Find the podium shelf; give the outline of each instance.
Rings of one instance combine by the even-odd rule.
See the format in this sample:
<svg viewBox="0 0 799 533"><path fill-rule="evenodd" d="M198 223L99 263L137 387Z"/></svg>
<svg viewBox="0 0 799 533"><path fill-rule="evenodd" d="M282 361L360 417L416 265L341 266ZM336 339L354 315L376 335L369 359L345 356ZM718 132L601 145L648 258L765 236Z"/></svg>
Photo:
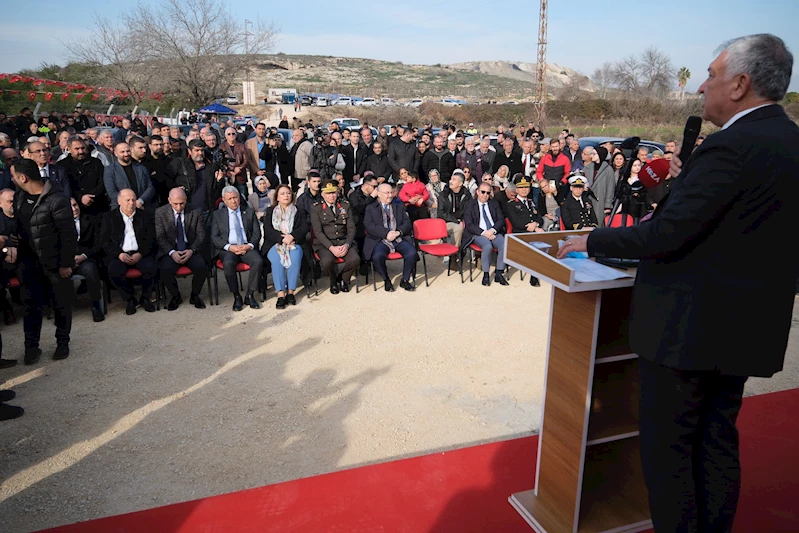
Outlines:
<svg viewBox="0 0 799 533"><path fill-rule="evenodd" d="M587 448L583 484L578 533L633 532L644 531L652 527L648 505L648 494L641 470L638 437L610 442Z"/></svg>
<svg viewBox="0 0 799 533"><path fill-rule="evenodd" d="M638 396L639 392L638 373L638 365L636 359L625 359L595 366L593 379L591 401L587 439L587 445L591 446L614 440L632 437L638 435L639 419Z"/></svg>

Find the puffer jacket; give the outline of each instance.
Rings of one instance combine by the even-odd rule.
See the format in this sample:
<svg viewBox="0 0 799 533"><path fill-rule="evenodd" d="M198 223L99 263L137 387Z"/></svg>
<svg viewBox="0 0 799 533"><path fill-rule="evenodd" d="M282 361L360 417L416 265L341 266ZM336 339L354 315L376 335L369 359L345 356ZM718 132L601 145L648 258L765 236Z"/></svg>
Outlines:
<svg viewBox="0 0 799 533"><path fill-rule="evenodd" d="M31 216L31 247L43 268L49 271L54 271L60 268L72 267L75 263L74 259L77 252L77 234L73 219L71 206L69 198L56 186L49 180L45 180L43 191L33 208ZM15 212L20 213L26 194L19 192L15 197L14 204Z"/></svg>

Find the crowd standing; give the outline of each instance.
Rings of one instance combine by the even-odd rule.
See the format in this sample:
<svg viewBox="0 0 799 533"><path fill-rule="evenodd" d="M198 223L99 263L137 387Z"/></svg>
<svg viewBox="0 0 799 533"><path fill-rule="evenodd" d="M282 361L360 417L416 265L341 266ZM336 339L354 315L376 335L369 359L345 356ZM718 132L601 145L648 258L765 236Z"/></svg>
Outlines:
<svg viewBox="0 0 799 533"><path fill-rule="evenodd" d="M419 252L413 223L438 218L447 235L440 237L458 251L442 258L450 269L461 267L469 245L479 251L483 285L508 285L503 257L506 234L603 226L617 198L625 198L616 211L639 219L654 208L669 188L669 179L657 190L643 191L637 178L639 161L628 180L619 175L624 157L613 144L580 150L578 140L566 130L548 138L532 121L525 127L499 125L493 135L480 135L471 123L464 131L453 124L381 127L376 136L368 125L350 129L333 122L322 128L294 119L290 148L278 129L260 123L241 126L192 115L183 128L128 116L102 123L92 111L77 109L70 115L44 114L37 118L27 107L12 119L0 112L0 241L3 259L0 304L6 325L17 321L9 297L24 304L25 365L35 364L43 354L39 346L43 312L51 308L56 326L55 360L68 358L74 285L91 297L93 321L104 321L103 283L110 285L124 298L126 314L155 311L160 284L168 295L167 310L176 311L184 302L176 278L192 276L189 303L197 309L206 308L201 292L215 268L222 270L234 311L259 307L271 272L279 310L297 304L295 294L301 281L306 288L327 276L331 294L348 293L354 276L367 275L370 263L388 291L396 290L385 269L388 258L403 259L400 288L412 292ZM5 404L14 393L1 392L0 419L20 417L23 409ZM671 157L672 146L650 157ZM0 358L0 367L11 367L18 361ZM240 273L247 271L246 281L240 286Z"/></svg>

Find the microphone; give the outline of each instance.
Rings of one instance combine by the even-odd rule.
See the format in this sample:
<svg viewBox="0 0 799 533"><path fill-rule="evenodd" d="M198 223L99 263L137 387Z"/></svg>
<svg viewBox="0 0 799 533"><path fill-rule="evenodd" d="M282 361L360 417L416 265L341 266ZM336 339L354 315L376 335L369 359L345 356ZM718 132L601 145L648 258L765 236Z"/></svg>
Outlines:
<svg viewBox="0 0 799 533"><path fill-rule="evenodd" d="M702 123L701 117L697 116L690 116L687 121L684 130L681 152L679 157L684 166L692 152L701 129Z"/></svg>
<svg viewBox="0 0 799 533"><path fill-rule="evenodd" d="M655 187L663 182L669 174L670 162L665 159L657 159L648 162L644 165L638 175L638 177L645 188L649 189Z"/></svg>

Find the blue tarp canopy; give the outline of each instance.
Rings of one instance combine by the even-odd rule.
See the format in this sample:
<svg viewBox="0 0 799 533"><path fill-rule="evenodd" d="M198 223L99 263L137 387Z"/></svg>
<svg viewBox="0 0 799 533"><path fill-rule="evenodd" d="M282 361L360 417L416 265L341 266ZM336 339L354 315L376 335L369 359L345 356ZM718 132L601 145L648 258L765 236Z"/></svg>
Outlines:
<svg viewBox="0 0 799 533"><path fill-rule="evenodd" d="M213 103L198 110L198 113L207 114L232 115L237 115L238 112L230 108L218 103Z"/></svg>

